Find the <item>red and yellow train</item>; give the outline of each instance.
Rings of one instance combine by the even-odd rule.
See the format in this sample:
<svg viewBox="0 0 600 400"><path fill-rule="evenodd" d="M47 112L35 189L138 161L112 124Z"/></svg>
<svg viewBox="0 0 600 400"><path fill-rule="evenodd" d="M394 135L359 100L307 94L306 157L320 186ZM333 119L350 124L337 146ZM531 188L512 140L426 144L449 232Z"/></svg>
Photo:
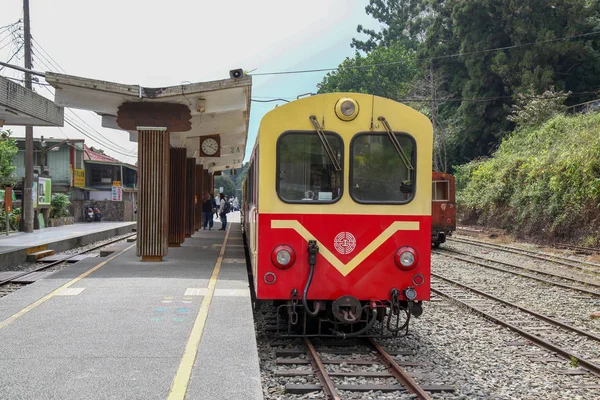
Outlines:
<svg viewBox="0 0 600 400"><path fill-rule="evenodd" d="M337 93L310 96L270 110L262 119L243 188L243 228L248 250L256 300L275 300L290 329L282 334L294 334L299 327L301 335L363 336L397 334L407 327L411 315L418 316L422 311L422 302L430 298L430 272L432 181L431 167L432 151L432 126L427 117L403 104L377 96L354 93Z"/></svg>

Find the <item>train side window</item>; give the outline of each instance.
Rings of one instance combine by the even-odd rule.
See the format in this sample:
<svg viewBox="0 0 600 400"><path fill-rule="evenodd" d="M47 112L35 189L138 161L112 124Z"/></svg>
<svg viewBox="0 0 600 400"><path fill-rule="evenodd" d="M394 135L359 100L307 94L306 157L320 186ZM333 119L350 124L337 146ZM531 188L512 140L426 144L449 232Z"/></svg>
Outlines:
<svg viewBox="0 0 600 400"><path fill-rule="evenodd" d="M449 201L449 181L432 181L432 201Z"/></svg>
<svg viewBox="0 0 600 400"><path fill-rule="evenodd" d="M280 199L288 203L316 204L321 203L332 203L338 201L342 195L342 185L343 171L337 171L328 157L323 145L315 132L295 131L284 132L278 139L277 146L277 192ZM338 134L331 132L325 132L328 141L337 158L339 164L343 166L343 141Z"/></svg>
<svg viewBox="0 0 600 400"><path fill-rule="evenodd" d="M350 195L357 203L386 204L402 204L411 201L415 193L415 170L409 170L398 154L386 133L372 132L364 132L354 136L350 145ZM412 165L416 167L416 144L412 136L404 133L395 133L397 139Z"/></svg>

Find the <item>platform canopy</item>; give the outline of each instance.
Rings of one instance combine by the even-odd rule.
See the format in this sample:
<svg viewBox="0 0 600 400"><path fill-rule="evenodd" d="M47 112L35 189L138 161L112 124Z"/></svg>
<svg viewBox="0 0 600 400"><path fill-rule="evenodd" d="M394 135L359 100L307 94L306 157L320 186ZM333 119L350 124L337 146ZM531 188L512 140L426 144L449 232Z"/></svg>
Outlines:
<svg viewBox="0 0 600 400"><path fill-rule="evenodd" d="M63 126L64 122L64 109L56 105L51 101L27 88L11 81L3 77L0 77L0 127L4 125L21 126Z"/></svg>
<svg viewBox="0 0 600 400"><path fill-rule="evenodd" d="M194 83L158 88L147 88L136 85L130 85L46 72L45 80L55 88L55 103L61 106L92 111L102 116L102 127L121 129L117 123L118 109L125 103L140 102L171 103L188 106L191 116L191 129L185 132L170 131L170 144L174 147L186 147L188 157L195 157L198 164L202 164L212 172L241 167L246 148L250 108L251 87L252 81L250 76L214 81ZM206 157L200 150L201 137L218 135L220 139L220 157ZM138 132L134 130L128 130L131 141L137 142Z"/></svg>

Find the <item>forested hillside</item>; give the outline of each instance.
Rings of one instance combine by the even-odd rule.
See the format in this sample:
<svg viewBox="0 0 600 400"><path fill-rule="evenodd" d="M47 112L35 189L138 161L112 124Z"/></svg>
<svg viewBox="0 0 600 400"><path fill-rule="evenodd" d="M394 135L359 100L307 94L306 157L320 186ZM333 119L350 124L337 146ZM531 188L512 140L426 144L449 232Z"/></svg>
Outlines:
<svg viewBox="0 0 600 400"><path fill-rule="evenodd" d="M351 44L356 50L355 56L342 61L340 70L328 74L319 85L321 92L344 91L368 92L402 101L424 112L432 119L436 136L434 166L437 170L452 171L452 166L462 164L480 156L490 155L502 139L515 129L515 123L507 119L518 94L534 99L552 87L557 93L570 92L565 104L573 105L597 98L600 85L600 2L593 0L371 0L365 11L381 23L381 30L373 31L358 27L358 34Z"/></svg>

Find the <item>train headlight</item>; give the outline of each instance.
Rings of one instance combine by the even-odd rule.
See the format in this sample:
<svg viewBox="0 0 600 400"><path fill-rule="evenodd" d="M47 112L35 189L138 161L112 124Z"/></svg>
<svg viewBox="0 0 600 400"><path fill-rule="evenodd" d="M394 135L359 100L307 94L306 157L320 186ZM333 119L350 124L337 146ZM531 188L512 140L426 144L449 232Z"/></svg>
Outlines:
<svg viewBox="0 0 600 400"><path fill-rule="evenodd" d="M277 268L282 269L286 269L291 267L295 261L296 258L295 253L291 247L286 245L280 245L275 248L272 253L271 259L273 263Z"/></svg>
<svg viewBox="0 0 600 400"><path fill-rule="evenodd" d="M395 263L400 269L407 270L414 268L418 262L418 256L416 252L413 248L409 247L402 247L396 252L395 259Z"/></svg>
<svg viewBox="0 0 600 400"><path fill-rule="evenodd" d="M412 301L417 298L417 293L415 289L412 287L408 287L408 288L404 290L404 294L407 299L411 301Z"/></svg>
<svg viewBox="0 0 600 400"><path fill-rule="evenodd" d="M335 112L338 118L345 121L350 121L354 119L358 115L359 111L359 107L357 102L353 98L345 97L338 100L335 106Z"/></svg>

